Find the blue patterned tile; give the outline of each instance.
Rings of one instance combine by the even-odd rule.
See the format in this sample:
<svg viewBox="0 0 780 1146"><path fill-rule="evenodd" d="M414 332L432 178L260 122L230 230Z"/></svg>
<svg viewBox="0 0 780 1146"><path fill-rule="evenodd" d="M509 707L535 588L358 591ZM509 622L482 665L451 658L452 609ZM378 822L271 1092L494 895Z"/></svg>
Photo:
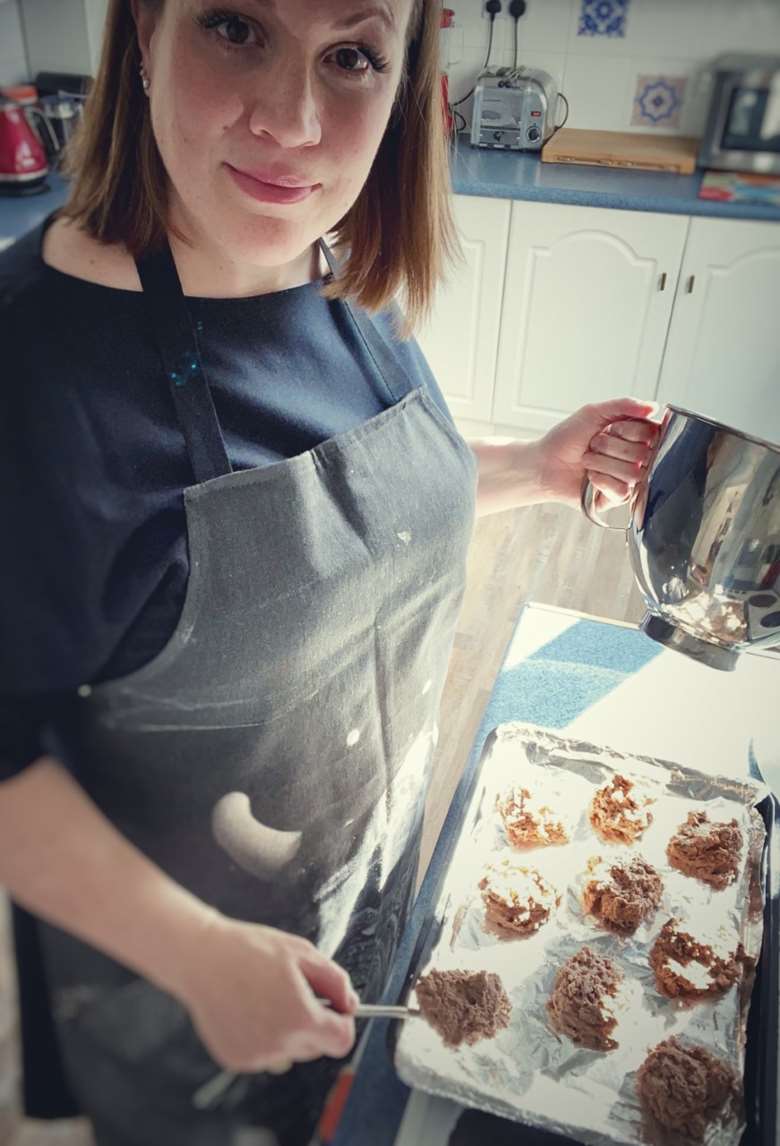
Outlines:
<svg viewBox="0 0 780 1146"><path fill-rule="evenodd" d="M578 30L578 36L595 36L624 37L628 9L630 0L581 0L581 7Z"/></svg>
<svg viewBox="0 0 780 1146"><path fill-rule="evenodd" d="M687 77L683 76L639 75L637 79L631 119L631 125L668 128L679 128Z"/></svg>

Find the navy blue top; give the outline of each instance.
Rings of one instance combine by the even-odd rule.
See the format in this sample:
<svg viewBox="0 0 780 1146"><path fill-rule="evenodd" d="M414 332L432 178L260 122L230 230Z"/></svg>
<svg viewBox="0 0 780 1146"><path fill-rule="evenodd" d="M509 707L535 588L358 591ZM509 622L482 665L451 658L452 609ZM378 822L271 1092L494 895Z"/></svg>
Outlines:
<svg viewBox="0 0 780 1146"><path fill-rule="evenodd" d="M0 255L0 533L0 779L21 770L46 750L46 729L65 715L80 685L120 677L152 659L173 633L183 602L189 569L182 490L194 481L162 365L146 323L143 294L93 284L55 270L42 261L40 244L52 217ZM319 282L249 298L187 298L233 469L263 467L296 455L375 416L394 402L347 318L343 304L321 298ZM448 417L445 401L415 341L400 341L390 310L371 319L415 385L425 386Z"/></svg>

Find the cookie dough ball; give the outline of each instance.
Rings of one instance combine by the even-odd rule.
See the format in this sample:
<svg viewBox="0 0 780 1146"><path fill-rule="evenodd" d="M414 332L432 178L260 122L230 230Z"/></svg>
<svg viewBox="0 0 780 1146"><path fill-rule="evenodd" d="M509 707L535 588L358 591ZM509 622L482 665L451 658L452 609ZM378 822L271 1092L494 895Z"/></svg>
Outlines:
<svg viewBox="0 0 780 1146"><path fill-rule="evenodd" d="M719 890L723 889L733 883L739 871L743 840L743 836L735 818L728 822L711 822L705 810L688 813L686 822L682 824L667 845L667 856L671 865L683 873L698 879Z"/></svg>
<svg viewBox="0 0 780 1146"><path fill-rule="evenodd" d="M655 869L640 856L628 855L604 861L600 856L590 858L582 899L585 912L597 918L606 929L623 934L631 934L646 919L653 915L660 903L663 889L662 881Z"/></svg>
<svg viewBox="0 0 780 1146"><path fill-rule="evenodd" d="M740 1086L739 1077L732 1067L700 1046L682 1044L673 1037L655 1046L637 1072L637 1090L642 1110L664 1128L684 1135L694 1140L702 1140L709 1124L717 1117L725 1113L737 1102Z"/></svg>
<svg viewBox="0 0 780 1146"><path fill-rule="evenodd" d="M486 911L486 923L490 929L504 936L528 936L539 930L560 903L560 895L542 876L535 868L518 865L512 858L505 858L488 866L479 884Z"/></svg>
<svg viewBox="0 0 780 1146"><path fill-rule="evenodd" d="M420 978L416 985L416 995L422 1014L440 1035L446 1044L455 1047L464 1042L471 1045L482 1039L491 1038L508 1025L511 1012L511 1003L497 974L483 971L473 972L461 970L434 970Z"/></svg>
<svg viewBox="0 0 780 1146"><path fill-rule="evenodd" d="M551 1024L555 1030L566 1035L578 1044L594 1050L607 1051L617 1048L618 1044L611 1036L618 1020L613 1006L624 976L611 959L597 954L586 946L566 961L558 972L547 1006Z"/></svg>
<svg viewBox="0 0 780 1146"><path fill-rule="evenodd" d="M497 808L502 818L509 842L516 847L527 847L557 845L569 842L569 829L562 817L546 800L545 796L533 796L528 788L520 786L514 786L497 800Z"/></svg>
<svg viewBox="0 0 780 1146"><path fill-rule="evenodd" d="M589 816L590 822L595 832L604 842L630 845L640 837L652 821L652 815L647 809L652 800L639 794L635 789L634 782L617 773L612 780L597 791L591 802Z"/></svg>
<svg viewBox="0 0 780 1146"><path fill-rule="evenodd" d="M724 929L713 935L700 934L698 938L691 933L692 926L673 918L664 925L651 950L650 962L659 992L667 997L690 1001L721 994L741 978L744 962L743 949L737 940L731 950L728 935Z"/></svg>

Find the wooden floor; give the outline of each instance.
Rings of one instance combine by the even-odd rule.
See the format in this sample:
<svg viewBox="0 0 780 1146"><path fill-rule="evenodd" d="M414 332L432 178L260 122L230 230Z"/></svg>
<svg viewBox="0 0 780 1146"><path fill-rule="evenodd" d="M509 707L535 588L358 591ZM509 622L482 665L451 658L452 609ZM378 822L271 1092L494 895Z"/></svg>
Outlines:
<svg viewBox="0 0 780 1146"><path fill-rule="evenodd" d="M521 606L527 600L548 603L615 620L638 621L644 612L633 583L622 534L596 529L577 512L561 506L538 506L488 517L478 523L470 555L468 584L457 633L440 715L440 735L426 815L421 873L425 870L450 801L466 761ZM39 1123L19 1120L13 1097L18 1085L17 1024L4 904L0 904L0 1146L93 1146L89 1130L82 1121Z"/></svg>

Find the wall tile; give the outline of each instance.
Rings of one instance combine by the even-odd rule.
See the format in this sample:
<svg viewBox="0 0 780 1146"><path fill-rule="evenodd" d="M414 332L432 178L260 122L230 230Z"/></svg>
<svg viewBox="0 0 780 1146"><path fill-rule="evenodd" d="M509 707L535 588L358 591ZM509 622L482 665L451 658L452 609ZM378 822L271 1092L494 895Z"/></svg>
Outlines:
<svg viewBox="0 0 780 1146"><path fill-rule="evenodd" d="M574 0L530 0L525 14L519 21L518 34L520 53L540 49L556 52L564 51L575 4ZM513 29L514 21L509 17L506 21L509 27L508 42L513 47ZM537 66L534 59L533 66Z"/></svg>
<svg viewBox="0 0 780 1146"><path fill-rule="evenodd" d="M637 55L631 58L629 83L631 102L627 109L626 130L656 134L688 134L687 125L690 119L689 104L697 98L697 64L686 57ZM662 82L657 91L652 91L644 102L648 112L643 115L637 101L652 77L662 81L666 79L675 88L678 101L675 105L674 96L664 92ZM654 98L660 101L656 107L652 106ZM653 113L658 117L655 124L651 117ZM640 77L645 77L644 83L640 86Z"/></svg>
<svg viewBox="0 0 780 1146"><path fill-rule="evenodd" d="M641 126L660 130L679 129L685 97L687 76L642 73L637 76L634 93L631 126Z"/></svg>
<svg viewBox="0 0 780 1146"><path fill-rule="evenodd" d="M630 0L579 0L579 11L577 15L577 36L590 37L625 38Z"/></svg>
<svg viewBox="0 0 780 1146"><path fill-rule="evenodd" d="M632 55L688 57L695 43L695 32L696 2L689 0L632 0L627 26L626 43Z"/></svg>
<svg viewBox="0 0 780 1146"><path fill-rule="evenodd" d="M455 22L456 27L462 27L464 31L464 40L467 45L479 47L483 53L483 59L487 49L490 26L490 22L477 14L460 15L456 11ZM502 51L507 41L508 26L509 22L504 16L498 16L493 23L493 49Z"/></svg>
<svg viewBox="0 0 780 1146"><path fill-rule="evenodd" d="M567 126L586 129L617 130L627 130L632 94L629 88L630 60L617 58L600 58L596 67L592 56L568 53L563 89L569 101L571 110Z"/></svg>

